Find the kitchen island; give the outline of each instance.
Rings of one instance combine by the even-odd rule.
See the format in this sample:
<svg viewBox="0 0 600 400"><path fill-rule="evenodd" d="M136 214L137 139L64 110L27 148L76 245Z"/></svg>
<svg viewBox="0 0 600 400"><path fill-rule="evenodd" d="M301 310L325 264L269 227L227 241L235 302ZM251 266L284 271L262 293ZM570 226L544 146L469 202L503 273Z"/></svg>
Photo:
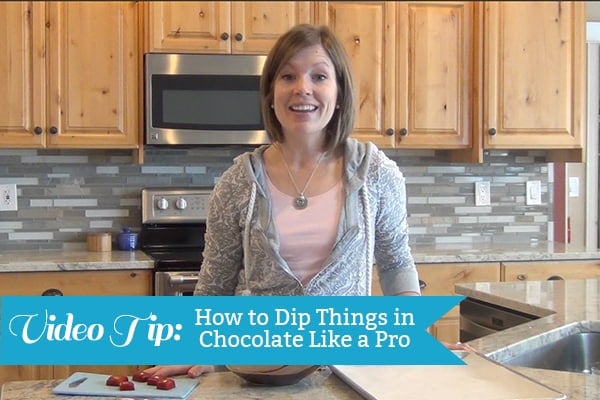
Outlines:
<svg viewBox="0 0 600 400"><path fill-rule="evenodd" d="M469 345L493 360L501 361L525 351L538 340L540 344L555 332L559 334L563 326L585 321L596 326L600 325L600 279L486 283L456 284L456 292L465 296L540 317L533 321L471 341ZM600 375L568 372L512 366L510 368L536 381L546 385L567 395L569 400L600 400Z"/></svg>
<svg viewBox="0 0 600 400"><path fill-rule="evenodd" d="M595 279L581 280L487 283L459 284L456 288L456 293L542 317L534 321L469 342L471 346L481 353L494 360L502 359L511 352L516 353L525 349L519 347L524 340L556 329L572 322L585 321L600 321L600 279ZM212 399L292 399L307 400L322 399L349 400L362 398L326 368L322 368L295 385L276 387L255 386L228 372L220 372L201 377L199 387L190 395L189 400ZM521 374L567 395L569 400L596 400L600 398L600 375L563 372L521 367L510 367ZM55 399L86 400L101 400L107 397L61 396L52 395L52 390L61 380L7 382L3 386L0 400L19 400L23 399L38 400ZM427 379L430 383L435 380L435 374L428 373ZM447 399L452 399L450 391Z"/></svg>
<svg viewBox="0 0 600 400"><path fill-rule="evenodd" d="M252 400L259 399L264 400L275 399L280 400L284 399L295 400L359 400L363 398L333 374L329 368L324 367L294 385L284 386L263 386L251 384L230 372L218 372L199 377L200 384L186 400ZM79 396L65 395L53 395L51 390L63 380L41 380L39 381L27 381L11 382L3 384L0 400L102 400L113 399L110 397ZM123 400L128 398L119 398Z"/></svg>

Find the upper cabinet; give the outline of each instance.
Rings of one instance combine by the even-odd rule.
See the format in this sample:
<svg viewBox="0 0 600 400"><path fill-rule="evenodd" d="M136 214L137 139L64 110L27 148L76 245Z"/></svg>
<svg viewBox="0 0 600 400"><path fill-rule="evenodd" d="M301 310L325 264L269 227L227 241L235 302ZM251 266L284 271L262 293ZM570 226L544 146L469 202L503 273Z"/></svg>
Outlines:
<svg viewBox="0 0 600 400"><path fill-rule="evenodd" d="M151 1L144 4L147 8L148 46L146 50L150 52L186 52L224 54L234 53L243 54L267 54L279 36L293 26L303 22L312 22L312 7L310 2L276 1L271 2L265 1L184 1L157 2Z"/></svg>
<svg viewBox="0 0 600 400"><path fill-rule="evenodd" d="M439 2L435 1L377 2L334 1L317 3L316 22L330 26L343 42L350 57L355 76L359 107L354 136L363 140L370 140L382 147L403 148L445 149L454 161L482 162L484 149L545 149L553 160L582 161L585 143L585 4L581 2Z"/></svg>
<svg viewBox="0 0 600 400"><path fill-rule="evenodd" d="M355 78L359 108L354 136L360 139L372 141L382 147L463 149L472 147L472 109L471 104L474 81L473 40L474 2L374 2L336 1L318 3L317 22L328 25L342 40L350 57Z"/></svg>
<svg viewBox="0 0 600 400"><path fill-rule="evenodd" d="M501 148L505 149L524 148L547 149L573 149L571 161L582 161L586 121L585 88L586 77L585 28L585 2L484 2L484 25L483 118L484 148L489 149Z"/></svg>
<svg viewBox="0 0 600 400"><path fill-rule="evenodd" d="M0 100L0 148L136 148L139 144L139 92L138 14L136 2L32 2L0 2L0 20L5 29L0 30L0 42L4 44L0 58L0 92L4 93Z"/></svg>

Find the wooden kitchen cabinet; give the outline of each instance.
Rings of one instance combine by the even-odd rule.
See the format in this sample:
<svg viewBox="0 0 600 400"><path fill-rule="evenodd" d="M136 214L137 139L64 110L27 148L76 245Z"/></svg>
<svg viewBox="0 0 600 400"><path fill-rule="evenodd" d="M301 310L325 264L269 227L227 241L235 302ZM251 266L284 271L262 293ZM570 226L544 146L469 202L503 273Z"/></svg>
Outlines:
<svg viewBox="0 0 600 400"><path fill-rule="evenodd" d="M0 99L0 147L7 148L135 148L139 147L138 98L139 77L138 30L137 2L77 2L73 1L55 2L15 2L1 1L0 6L0 22L5 28L0 31L0 41L3 45L0 60L0 92L4 94Z"/></svg>
<svg viewBox="0 0 600 400"><path fill-rule="evenodd" d="M585 141L586 113L586 68L585 3L557 1L543 2L496 2L484 2L483 39L484 68L483 75L483 144L485 149L513 149L518 148L541 149L560 149L559 160L584 162L583 152Z"/></svg>
<svg viewBox="0 0 600 400"><path fill-rule="evenodd" d="M419 278L427 285L422 291L422 295L433 295L437 296L456 295L454 288L455 284L462 283L489 282L500 282L500 264L491 262L493 263L462 263L432 264L419 264L417 267L419 274ZM459 317L459 306L457 305L434 324L430 329L431 334L439 340L450 343L455 343L459 341L460 334Z"/></svg>
<svg viewBox="0 0 600 400"><path fill-rule="evenodd" d="M337 1L333 2L319 2L316 17L318 23L328 25L342 40L351 60L354 73L359 107L354 136L364 141L372 141L381 147L415 148L463 149L472 147L472 112L471 101L475 79L473 58L474 14L478 5L474 2L370 2Z"/></svg>
<svg viewBox="0 0 600 400"><path fill-rule="evenodd" d="M31 296L48 295L99 296L103 295L116 296L136 296L153 295L153 273L149 270L111 270L109 271L72 271L50 272L22 272L0 273L0 296L9 296L26 295ZM68 377L75 371L90 372L106 374L130 374L146 366L120 366L31 366L25 365L23 366L0 366L0 385L4 382L18 380L45 379L56 379Z"/></svg>
<svg viewBox="0 0 600 400"><path fill-rule="evenodd" d="M243 1L152 1L143 3L147 10L147 24L148 52L185 52L221 54L235 53L240 54L267 54L279 36L293 26L299 23L312 21L312 3L305 1Z"/></svg>
<svg viewBox="0 0 600 400"><path fill-rule="evenodd" d="M563 279L575 279L600 278L600 260L570 260L564 261L543 261L501 262L503 281L533 281Z"/></svg>
<svg viewBox="0 0 600 400"><path fill-rule="evenodd" d="M500 282L500 263L490 263L449 263L419 264L417 267L419 278L425 286L422 290L422 295L445 296L456 295L454 288L455 284L462 283L487 282ZM430 333L439 340L450 343L456 343L459 339L460 332L459 323L459 306L456 306L435 323L429 329ZM383 295L378 280L377 269L373 268L372 295Z"/></svg>

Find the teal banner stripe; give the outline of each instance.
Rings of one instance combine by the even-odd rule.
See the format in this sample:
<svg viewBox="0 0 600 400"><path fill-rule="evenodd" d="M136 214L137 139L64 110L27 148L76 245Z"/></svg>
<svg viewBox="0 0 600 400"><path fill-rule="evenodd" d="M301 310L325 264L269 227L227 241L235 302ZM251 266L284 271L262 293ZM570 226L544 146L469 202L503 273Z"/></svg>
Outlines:
<svg viewBox="0 0 600 400"><path fill-rule="evenodd" d="M389 297L385 296L357 297L285 296L154 297L85 296L12 296L0 298L2 331L0 338L0 365L125 365L170 364L305 365L461 365L465 363L426 332L427 328L462 300L462 296Z"/></svg>

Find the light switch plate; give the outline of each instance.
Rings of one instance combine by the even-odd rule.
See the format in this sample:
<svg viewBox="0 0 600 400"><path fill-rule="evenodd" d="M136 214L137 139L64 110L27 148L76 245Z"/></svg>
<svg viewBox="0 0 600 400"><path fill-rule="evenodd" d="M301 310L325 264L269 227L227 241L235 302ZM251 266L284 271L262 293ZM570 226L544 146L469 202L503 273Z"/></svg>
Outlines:
<svg viewBox="0 0 600 400"><path fill-rule="evenodd" d="M0 184L0 211L17 211L17 193L16 184Z"/></svg>
<svg viewBox="0 0 600 400"><path fill-rule="evenodd" d="M541 205L541 181L526 181L526 205Z"/></svg>
<svg viewBox="0 0 600 400"><path fill-rule="evenodd" d="M577 177L569 177L568 182L569 189L568 194L569 192L569 197L579 197L579 178Z"/></svg>

